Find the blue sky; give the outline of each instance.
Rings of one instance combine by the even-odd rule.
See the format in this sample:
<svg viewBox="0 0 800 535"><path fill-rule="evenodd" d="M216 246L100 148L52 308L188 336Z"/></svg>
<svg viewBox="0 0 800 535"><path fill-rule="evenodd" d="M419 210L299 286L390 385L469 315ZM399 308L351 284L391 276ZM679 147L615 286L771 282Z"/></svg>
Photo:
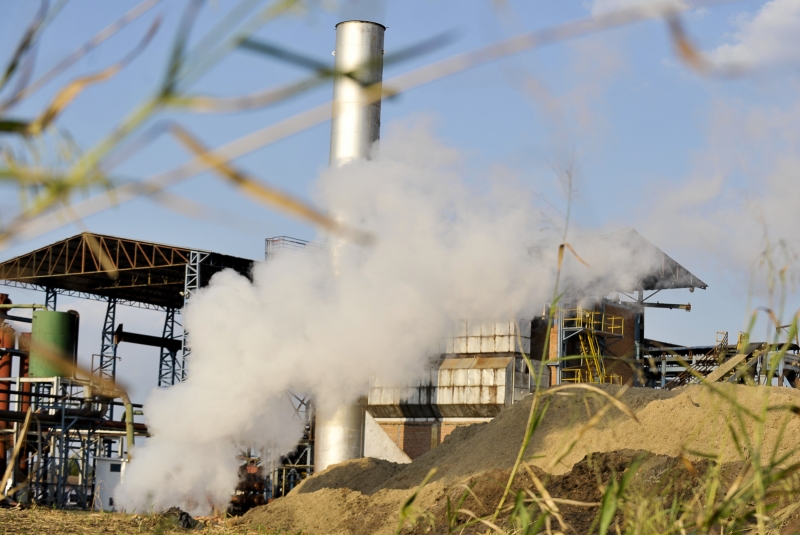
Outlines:
<svg viewBox="0 0 800 535"><path fill-rule="evenodd" d="M471 173L503 166L511 169L557 206L564 206L554 171L572 161L576 169L575 222L589 228L634 227L709 284L709 290L660 296L661 301L692 302L693 312L648 310L647 336L687 344L713 343L716 331L740 331L749 307L769 302L763 291L748 301L751 266L764 246L760 220L765 222L771 240L795 246L798 222L796 214L798 127L797 68L800 63L800 1L796 0L745 1L687 11L681 19L693 42L715 62L748 65L747 76L731 79L694 73L675 56L665 22L653 20L528 52L426 85L383 104L384 132L398 122L430 117L440 138L463 153ZM385 46L388 53L448 30L456 30L457 40L430 54L386 69L385 79L428 63L506 38L647 0L488 1L390 0L385 3L352 2L344 8L375 14L388 26ZM85 220L87 227L96 232L210 250L256 259L263 257L264 237L284 235L313 239L314 228L254 203L206 173L174 188L175 194L221 210L229 225L186 218L148 200L136 200ZM159 15L164 23L147 49L128 67L109 82L86 90L58 120L58 129L69 132L83 150L90 148L159 84L185 1L164 1L82 60L79 64L13 111L18 117L34 116L52 97L60 85L77 75L95 72L125 56ZM245 156L236 163L267 182L302 197L309 197L318 174L328 163L329 123L322 124ZM44 71L137 3L129 1L71 0L53 22L40 45L35 74ZM232 96L295 80L306 74L302 69L245 51L234 51L190 88L197 93ZM321 2L262 26L256 37L331 62L336 23L345 15L335 2ZM328 84L269 109L229 115L164 115L188 127L208 145L219 145L330 99L332 87ZM188 160L185 151L164 137L119 168L124 177L141 178ZM33 1L7 0L0 18L0 50L8 56L37 8ZM120 349L122 369L144 394L150 376L155 381L157 357L147 352ZM69 305L81 310L88 331L81 336L86 355L98 351L102 304L81 301ZM80 232L76 227L66 227L11 246L0 253L3 260ZM160 332L160 316L124 308L119 319L129 328ZM193 37L201 36L235 3L217 0L202 10ZM12 189L0 185L0 215L5 223L13 215L17 200Z"/></svg>

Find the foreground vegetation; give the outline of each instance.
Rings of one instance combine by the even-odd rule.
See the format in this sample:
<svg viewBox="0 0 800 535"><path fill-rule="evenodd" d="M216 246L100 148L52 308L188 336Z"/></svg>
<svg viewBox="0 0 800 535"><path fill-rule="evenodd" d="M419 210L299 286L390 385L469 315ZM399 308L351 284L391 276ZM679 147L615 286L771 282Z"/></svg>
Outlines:
<svg viewBox="0 0 800 535"><path fill-rule="evenodd" d="M115 513L91 512L57 510L41 507L34 507L29 509L0 509L0 534L56 534L75 535L111 533L124 535L133 534L149 534L158 535L169 533L189 532L193 533L243 535L270 535L284 532L268 530L264 528L232 527L227 521L219 519L199 518L203 525L191 530L180 527L178 519L175 515L165 514L143 515Z"/></svg>

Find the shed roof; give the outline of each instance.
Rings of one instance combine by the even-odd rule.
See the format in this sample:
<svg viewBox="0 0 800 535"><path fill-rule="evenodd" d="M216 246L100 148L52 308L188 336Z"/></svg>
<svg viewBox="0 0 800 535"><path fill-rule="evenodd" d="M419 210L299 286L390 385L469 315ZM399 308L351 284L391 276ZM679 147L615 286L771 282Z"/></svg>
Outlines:
<svg viewBox="0 0 800 535"><path fill-rule="evenodd" d="M206 251L91 233L82 233L0 263L0 283L42 290L54 289L63 294L102 299L113 297L125 304L169 308L183 307L187 268L193 253L198 253L200 273L200 286L205 285L213 274L227 267L249 276L253 260Z"/></svg>

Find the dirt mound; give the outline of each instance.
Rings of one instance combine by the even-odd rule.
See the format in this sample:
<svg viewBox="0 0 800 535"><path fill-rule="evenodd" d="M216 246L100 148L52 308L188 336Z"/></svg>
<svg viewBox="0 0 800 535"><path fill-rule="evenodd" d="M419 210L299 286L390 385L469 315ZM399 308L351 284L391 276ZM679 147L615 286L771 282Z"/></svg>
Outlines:
<svg viewBox="0 0 800 535"><path fill-rule="evenodd" d="M725 464L742 459L729 432L729 424L737 425L736 410L765 415L763 457L795 447L791 439L776 445L782 427L786 426L784 437L800 436L800 416L785 410L765 411L769 407L800 406L800 390L718 384L718 394L698 385L669 392L642 388L629 389L620 399L637 415L638 423L616 409L607 412L595 426L585 431L560 463L553 465L553 460L568 448L594 414L607 403L601 395L577 389L546 395L547 411L525 455L540 472L554 496L584 501L597 501L599 490L611 473L622 473L636 451L646 451L652 471L680 468L678 458L684 456L702 468L705 455L714 455ZM457 429L441 445L407 465L399 465L371 459L339 464L309 479L297 491L266 506L252 510L239 521L245 525L300 530L310 533L392 533L397 525L399 508L433 467L438 471L415 504L435 521L434 533L442 529L447 495L456 500L463 492L463 483L480 484L483 505L474 502L475 513L495 504L515 459L522 440L533 396L501 412L492 422ZM589 507L574 511L578 525L595 514ZM753 419L745 417L744 434L753 436ZM619 387L607 386L603 389L614 395ZM530 485L524 474L516 485Z"/></svg>
<svg viewBox="0 0 800 535"><path fill-rule="evenodd" d="M315 492L321 489L347 489L359 492L366 495L370 495L381 489L383 483L401 471L406 465L373 458L363 458L335 465L316 475L305 480L292 490L292 494L299 494Z"/></svg>

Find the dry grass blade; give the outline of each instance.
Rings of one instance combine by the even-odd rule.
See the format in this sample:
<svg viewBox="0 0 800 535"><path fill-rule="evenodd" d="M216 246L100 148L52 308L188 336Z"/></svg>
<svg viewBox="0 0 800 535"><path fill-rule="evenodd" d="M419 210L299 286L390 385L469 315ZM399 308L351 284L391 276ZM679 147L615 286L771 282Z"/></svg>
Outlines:
<svg viewBox="0 0 800 535"><path fill-rule="evenodd" d="M590 265L579 256L575 250L569 243L565 243L564 246L566 246L578 261L582 264L587 267L591 267Z"/></svg>
<svg viewBox="0 0 800 535"><path fill-rule="evenodd" d="M373 239L370 234L346 227L327 215L303 202L258 181L235 169L226 162L216 157L201 144L187 131L174 124L171 129L174 135L198 157L206 161L209 167L217 171L244 192L260 200L273 207L313 223L329 231L348 237L361 244L371 243Z"/></svg>
<svg viewBox="0 0 800 535"><path fill-rule="evenodd" d="M472 488L467 485L463 483L456 486L459 487L463 487L469 496L473 496L471 497L476 501L478 505L482 508L484 507L483 503L480 499L475 493Z"/></svg>
<svg viewBox="0 0 800 535"><path fill-rule="evenodd" d="M692 43L687 34L680 19L676 16L672 16L667 19L669 32L677 55L680 59L696 72L703 75L713 75L731 77L743 74L744 69L738 66L732 65L723 66L715 64L707 57Z"/></svg>
<svg viewBox="0 0 800 535"><path fill-rule="evenodd" d="M40 1L40 8L31 23L26 30L13 55L0 80L0 91L4 88L16 72L26 55L32 48L35 43L38 32L46 17L49 5L47 0Z"/></svg>
<svg viewBox="0 0 800 535"><path fill-rule="evenodd" d="M315 76L277 88L272 88L246 95L235 97L217 97L189 96L173 97L168 100L169 105L188 108L196 112L215 113L238 112L267 106L291 97L320 85L336 75L334 68L326 63L269 43L247 38L242 40L239 47L268 55L311 70L315 71ZM389 55L383 58L384 65L409 59L427 53L452 41L453 32L448 32ZM355 69L351 72L341 74L351 77L360 69Z"/></svg>
<svg viewBox="0 0 800 535"><path fill-rule="evenodd" d="M91 254L98 260L103 269L112 280L116 280L119 276L117 268L108 251L103 247L92 233L88 232L88 228L84 230Z"/></svg>
<svg viewBox="0 0 800 535"><path fill-rule="evenodd" d="M466 515L470 517L476 521L488 527L496 532L501 534L505 534L506 532L494 523L492 521L481 518L471 511L470 510L461 508L455 512L460 513Z"/></svg>
<svg viewBox="0 0 800 535"><path fill-rule="evenodd" d="M161 2L161 0L144 0L119 19L99 32L90 40L82 46L71 53L52 68L31 84L23 88L0 105L0 112L4 111L22 99L27 97L44 86L95 48L117 33L128 24L141 16Z"/></svg>
<svg viewBox="0 0 800 535"><path fill-rule="evenodd" d="M116 187L113 191L113 196L103 193L72 205L75 214L84 218L141 196L152 195L208 169L207 160L198 157L193 160L168 171L156 174L142 181ZM331 111L329 102L232 142L208 154L211 157L225 161L244 155L261 147L310 127L330 118ZM61 227L66 217L63 210L57 210L41 216L35 217L21 216L7 225L5 233L5 240L0 239L0 249L12 238L30 239L43 233Z"/></svg>
<svg viewBox="0 0 800 535"><path fill-rule="evenodd" d="M437 472L437 468L432 468L420 484L414 491L410 497L402 504L399 514L399 520L395 534L401 533L405 520L412 516L413 512L412 508L415 501L421 491L424 487Z"/></svg>
<svg viewBox="0 0 800 535"><path fill-rule="evenodd" d="M157 18L151 25L144 37L131 52L127 54L125 58L113 65L97 73L76 79L60 90L48 107L28 128L28 134L37 135L50 125L55 118L88 86L108 80L119 72L144 50L158 29L161 19Z"/></svg>
<svg viewBox="0 0 800 535"><path fill-rule="evenodd" d="M332 77L334 72L332 67L327 63L287 49L287 48L262 41L251 38L243 38L239 44L239 48L267 55L285 62L314 71L320 76Z"/></svg>
<svg viewBox="0 0 800 535"><path fill-rule="evenodd" d="M565 505L569 505L581 507L595 507L601 505L600 502L585 502L568 499L551 497L551 499L553 502Z"/></svg>
<svg viewBox="0 0 800 535"><path fill-rule="evenodd" d="M535 486L549 510L548 512L557 519L562 530L566 531L567 527L556 503L539 478L535 474L526 461L523 461L522 464Z"/></svg>
<svg viewBox="0 0 800 535"><path fill-rule="evenodd" d="M670 15L683 10L677 8L673 2L664 2L651 5L621 10L592 18L582 19L513 38L467 53L436 62L368 88L367 92L371 101L376 101L386 95L394 95L504 57L510 56L545 45L576 38L593 33L643 20ZM238 139L208 153L220 161L228 161L330 119L332 104L328 102ZM157 191L190 177L206 169L208 159L199 159L148 178L144 186L128 188L124 193L118 193L119 202L124 202L148 191ZM24 239L29 239L60 226L62 219L57 212L35 218L25 217L13 222L8 228L8 235L22 234ZM88 199L75 205L76 213L83 217L102 211L114 204L105 195Z"/></svg>
<svg viewBox="0 0 800 535"><path fill-rule="evenodd" d="M627 385L620 388L616 396L612 396L607 392L594 385L586 383L577 383L573 384L564 384L549 388L539 394L542 395L551 395L562 390L573 389L579 389L588 390L601 395L615 407L635 421L639 423L638 418L632 410L620 400L622 396L628 389Z"/></svg>
<svg viewBox="0 0 800 535"><path fill-rule="evenodd" d="M210 113L222 113L244 111L264 107L284 100L320 85L327 80L323 77L315 77L275 89L271 89L237 97L222 98L216 97L192 96L171 97L165 102L172 106L190 109L195 112Z"/></svg>
<svg viewBox="0 0 800 535"><path fill-rule="evenodd" d="M166 76L160 92L165 96L172 95L175 91L179 76L184 60L184 55L189 36L199 13L203 0L189 0L184 10L184 13L180 20L177 33L168 64Z"/></svg>

